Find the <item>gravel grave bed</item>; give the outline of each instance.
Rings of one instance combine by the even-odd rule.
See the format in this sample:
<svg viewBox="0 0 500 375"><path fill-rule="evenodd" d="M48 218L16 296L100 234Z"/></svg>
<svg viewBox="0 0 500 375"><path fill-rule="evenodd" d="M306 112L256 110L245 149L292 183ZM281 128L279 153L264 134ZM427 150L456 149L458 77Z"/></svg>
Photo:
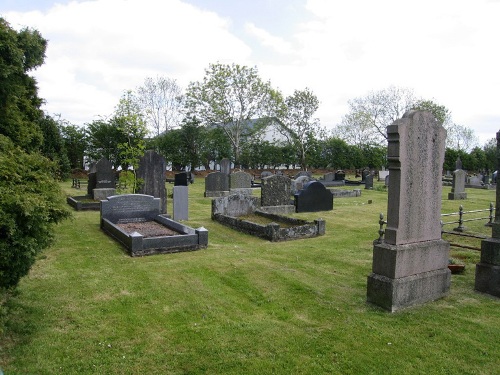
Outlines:
<svg viewBox="0 0 500 375"><path fill-rule="evenodd" d="M142 222L138 222L122 223L114 224L128 233L139 232L144 238L153 237L170 236L179 235L182 234L174 230L168 228L161 224L154 221L146 221Z"/></svg>

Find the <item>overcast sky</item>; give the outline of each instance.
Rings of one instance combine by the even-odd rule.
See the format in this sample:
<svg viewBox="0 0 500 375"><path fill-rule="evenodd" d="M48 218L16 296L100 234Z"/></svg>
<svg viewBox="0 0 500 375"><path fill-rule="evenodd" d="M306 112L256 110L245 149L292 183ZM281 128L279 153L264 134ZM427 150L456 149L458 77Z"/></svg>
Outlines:
<svg viewBox="0 0 500 375"><path fill-rule="evenodd" d="M235 63L258 68L261 78L268 80L286 96L308 87L315 93L320 101L320 108L316 114L324 127L333 128L347 111L347 101L393 85L413 89L417 96L445 105L451 112L454 122L474 129L482 144L493 137L500 128L500 0L185 0L0 0L0 14L16 29L26 26L37 29L49 42L45 64L34 73L39 83L39 95L46 100L45 110L50 114L57 114L74 124L81 125L103 116L110 116L124 91L137 89L147 77L163 76L175 79L183 89L192 81L201 80L209 63Z"/></svg>

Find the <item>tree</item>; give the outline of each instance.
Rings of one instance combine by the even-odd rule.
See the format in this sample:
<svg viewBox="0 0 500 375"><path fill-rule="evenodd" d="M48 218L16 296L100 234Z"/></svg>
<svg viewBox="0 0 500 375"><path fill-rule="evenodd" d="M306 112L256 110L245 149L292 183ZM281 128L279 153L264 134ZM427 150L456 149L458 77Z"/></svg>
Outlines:
<svg viewBox="0 0 500 375"><path fill-rule="evenodd" d="M59 118L58 122L60 131L65 147L71 170L72 169L80 169L84 168L85 154L88 149L88 140L85 128L73 125Z"/></svg>
<svg viewBox="0 0 500 375"><path fill-rule="evenodd" d="M144 80L144 85L137 89L137 101L140 107L147 125L151 132L157 136L162 132L166 132L179 125L182 112L182 91L175 79L163 77L156 77L156 79L149 77Z"/></svg>
<svg viewBox="0 0 500 375"><path fill-rule="evenodd" d="M256 125L261 126L267 125L269 118L277 114L281 100L281 95L276 91L272 89L270 83L262 81L258 74L257 68L250 68L236 64L228 65L218 63L209 65L202 82L191 82L187 90L186 97L186 108L190 117L195 117L201 120L204 125L220 127L231 142L236 165L238 164L241 151L242 142L255 131L254 124L249 120L256 119L263 119Z"/></svg>
<svg viewBox="0 0 500 375"><path fill-rule="evenodd" d="M478 141L477 137L472 129L466 126L455 124L457 123L452 123L446 128L447 132L446 146L458 150L469 151L478 145Z"/></svg>
<svg viewBox="0 0 500 375"><path fill-rule="evenodd" d="M51 116L45 115L38 123L43 135L43 142L41 148L41 154L53 161L57 166L57 177L60 179L68 177L70 172L70 164L66 150L65 144L60 132L58 124Z"/></svg>
<svg viewBox="0 0 500 375"><path fill-rule="evenodd" d="M306 162L307 151L313 146L313 141L320 131L319 120L313 117L319 106L319 101L312 91L307 88L303 90L295 90L293 94L285 99L285 109L282 124L280 128L282 134L287 138L287 142L294 147L297 153L301 167L304 171L307 167Z"/></svg>
<svg viewBox="0 0 500 375"><path fill-rule="evenodd" d="M442 126L446 128L451 124L451 112L443 105L438 104L431 100L426 100L420 99L414 104L413 109L418 110L423 110L431 112Z"/></svg>
<svg viewBox="0 0 500 375"><path fill-rule="evenodd" d="M39 125L45 120L40 108L42 101L38 96L36 80L28 75L29 71L44 63L46 43L38 31L25 29L18 32L12 29L4 19L0 17L0 240L0 288L15 287L22 276L26 275L33 264L38 254L50 244L53 237L53 225L69 216L60 187L55 179L57 166L41 154L41 150L48 154L56 149L48 139L51 134L55 136L52 128L46 127L46 148L43 150L43 132Z"/></svg>
<svg viewBox="0 0 500 375"><path fill-rule="evenodd" d="M494 171L498 169L497 150L497 141L495 138L491 138L483 147L484 152L485 154L486 164L486 168L491 171Z"/></svg>
<svg viewBox="0 0 500 375"><path fill-rule="evenodd" d="M86 131L88 142L88 148L86 152L90 159L96 161L104 157L109 160L116 170L120 166L125 164L118 145L126 142L126 138L119 128L106 119L98 119L100 120L95 120L88 124L86 124Z"/></svg>
<svg viewBox="0 0 500 375"><path fill-rule="evenodd" d="M336 135L340 137L350 144L354 142L349 138L351 134L348 131L352 125L357 128L357 140L364 138L364 144L378 145L385 145L387 140L386 127L401 117L407 111L413 107L416 101L413 90L406 88L391 86L387 88L379 91L373 91L364 96L348 101L349 109L349 113L345 115L341 124L336 131Z"/></svg>

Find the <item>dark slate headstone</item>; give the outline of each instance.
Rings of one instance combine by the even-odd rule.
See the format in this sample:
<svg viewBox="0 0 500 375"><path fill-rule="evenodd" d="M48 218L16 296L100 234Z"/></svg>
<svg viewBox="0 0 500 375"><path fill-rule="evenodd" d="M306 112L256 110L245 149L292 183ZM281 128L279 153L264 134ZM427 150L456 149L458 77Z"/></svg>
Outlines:
<svg viewBox="0 0 500 375"><path fill-rule="evenodd" d="M373 189L373 174L369 173L371 174L366 175L365 180L365 189Z"/></svg>
<svg viewBox="0 0 500 375"><path fill-rule="evenodd" d="M140 187L137 191L141 194L151 195L161 199L161 213L166 213L166 199L165 176L166 164L163 156L152 150L148 150L140 160L137 172L137 176L140 180Z"/></svg>
<svg viewBox="0 0 500 375"><path fill-rule="evenodd" d="M96 179L96 184L95 188L99 189L104 188L115 188L115 174L113 170L113 167L110 161L105 158L101 158L97 163L95 167L96 171L95 173Z"/></svg>
<svg viewBox="0 0 500 375"><path fill-rule="evenodd" d="M160 212L161 199L149 195L137 194L126 194L113 196L101 201L101 219L108 219L111 223L116 223L134 221L149 221L154 219Z"/></svg>
<svg viewBox="0 0 500 375"><path fill-rule="evenodd" d="M333 209L333 195L329 189L326 189L324 185L317 181L310 181L304 185L302 190L295 194L295 200L296 212L310 212L327 211Z"/></svg>
<svg viewBox="0 0 500 375"><path fill-rule="evenodd" d="M261 206L277 206L288 205L290 204L291 186L291 181L288 177L280 175L272 175L274 176L267 177L262 180L261 189Z"/></svg>
<svg viewBox="0 0 500 375"><path fill-rule="evenodd" d="M182 172L174 175L174 186L188 186L188 180L189 180L187 172Z"/></svg>
<svg viewBox="0 0 500 375"><path fill-rule="evenodd" d="M231 162L229 159L225 158L220 161L221 172L227 175L229 175L231 172Z"/></svg>
<svg viewBox="0 0 500 375"><path fill-rule="evenodd" d="M215 197L225 195L229 192L229 177L227 174L220 172L212 172L206 176L205 181L205 197Z"/></svg>
<svg viewBox="0 0 500 375"><path fill-rule="evenodd" d="M96 172L94 171L95 172L90 172L88 175L87 193L89 196L93 196L93 191L96 187L97 180L96 176Z"/></svg>
<svg viewBox="0 0 500 375"><path fill-rule="evenodd" d="M335 172L335 181L341 181L345 180L345 172L343 170L339 170Z"/></svg>
<svg viewBox="0 0 500 375"><path fill-rule="evenodd" d="M295 174L294 178L296 181L299 177L306 176L310 178L312 178L312 173L309 171L299 171L299 172Z"/></svg>

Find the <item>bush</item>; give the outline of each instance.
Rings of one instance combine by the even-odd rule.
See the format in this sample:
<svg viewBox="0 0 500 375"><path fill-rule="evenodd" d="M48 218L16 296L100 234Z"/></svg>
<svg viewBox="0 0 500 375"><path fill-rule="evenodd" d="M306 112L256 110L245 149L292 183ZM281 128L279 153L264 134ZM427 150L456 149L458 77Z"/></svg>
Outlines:
<svg viewBox="0 0 500 375"><path fill-rule="evenodd" d="M53 177L57 166L37 153L31 154L15 147L8 137L0 135L0 280L0 288L8 289L17 285L21 277L27 274L40 251L49 246L53 238L53 225L70 216L65 204L61 189Z"/></svg>

